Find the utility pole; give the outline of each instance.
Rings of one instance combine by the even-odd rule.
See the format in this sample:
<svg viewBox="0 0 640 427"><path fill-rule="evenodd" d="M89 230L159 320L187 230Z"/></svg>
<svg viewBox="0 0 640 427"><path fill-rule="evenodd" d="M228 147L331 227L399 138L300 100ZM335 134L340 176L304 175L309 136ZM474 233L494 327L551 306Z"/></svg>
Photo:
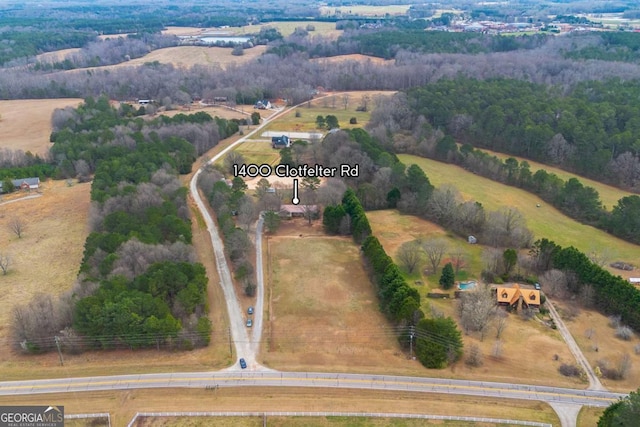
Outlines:
<svg viewBox="0 0 640 427"><path fill-rule="evenodd" d="M415 336L414 331L414 327L412 326L410 326L410 331L409 335L410 339L410 359L413 360L413 340Z"/></svg>
<svg viewBox="0 0 640 427"><path fill-rule="evenodd" d="M61 367L62 366L64 365L63 358L60 345L60 341L58 336L54 336L54 338L57 348L59 355Z"/></svg>

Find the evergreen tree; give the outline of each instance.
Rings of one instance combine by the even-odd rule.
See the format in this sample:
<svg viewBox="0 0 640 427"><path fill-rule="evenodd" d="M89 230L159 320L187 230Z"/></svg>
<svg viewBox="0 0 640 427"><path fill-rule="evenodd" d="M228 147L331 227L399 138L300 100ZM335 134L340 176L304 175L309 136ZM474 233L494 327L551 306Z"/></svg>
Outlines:
<svg viewBox="0 0 640 427"><path fill-rule="evenodd" d="M452 264L449 261L443 268L441 276L439 280L439 283L442 288L446 290L452 288L454 284L455 279L455 275Z"/></svg>

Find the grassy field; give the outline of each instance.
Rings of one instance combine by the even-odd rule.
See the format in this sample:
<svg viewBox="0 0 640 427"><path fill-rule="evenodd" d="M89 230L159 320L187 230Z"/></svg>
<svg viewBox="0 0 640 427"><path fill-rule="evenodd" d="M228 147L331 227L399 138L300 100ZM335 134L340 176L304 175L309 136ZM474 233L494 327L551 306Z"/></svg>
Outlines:
<svg viewBox="0 0 640 427"><path fill-rule="evenodd" d="M530 165L531 172L534 173L538 170L543 169L550 173L553 173L565 181L571 178L576 178L586 186L592 187L597 191L604 206L609 210L613 208L621 198L631 195L633 193L608 185L562 170L562 169L515 156L484 149L481 150L495 156L503 160L507 158L512 157L521 162L526 160Z"/></svg>
<svg viewBox="0 0 640 427"><path fill-rule="evenodd" d="M341 14L374 17L383 17L387 15L405 15L410 7L409 5L389 5L381 6L359 5L354 5L350 6L343 6L337 7L323 6L319 8L322 15L336 15Z"/></svg>
<svg viewBox="0 0 640 427"><path fill-rule="evenodd" d="M4 204L0 204L0 238L3 243L1 251L12 258L8 274L0 276L0 338L3 344L2 348L6 350L12 308L14 304L27 302L38 292L57 294L71 288L76 277L82 256L84 242L88 233L86 225L89 208L90 183L79 184L68 187L64 181L49 181L41 185L41 197ZM14 218L20 218L25 225L25 231L20 239L9 228L9 223ZM0 351L0 370L11 358L10 351ZM13 201L25 194L9 196ZM4 196L5 201L9 200L8 196Z"/></svg>
<svg viewBox="0 0 640 427"><path fill-rule="evenodd" d="M249 140L239 145L234 151L235 151L243 155L246 163L252 163L260 165L264 163L272 165L277 165L280 160L280 155L278 150L272 148L270 140L260 141L253 141Z"/></svg>
<svg viewBox="0 0 640 427"><path fill-rule="evenodd" d="M217 65L224 69L226 67L233 64L242 64L250 61L262 55L266 50L266 46L258 46L244 50L244 55L240 56L235 56L231 54L232 50L230 48L216 47L192 46L178 46L154 50L145 56L115 65L100 67L96 67L91 69L112 69L121 67L138 66L143 65L144 63L157 61L161 63L172 64L177 67L187 68L197 65ZM73 72L78 70L72 70L68 72Z"/></svg>
<svg viewBox="0 0 640 427"><path fill-rule="evenodd" d="M82 101L82 99L64 98L62 99L5 100L0 101L0 147L15 150L29 151L42 155L48 152L50 145L49 139L52 130L51 123L51 116L55 108L63 108L67 106L77 107Z"/></svg>
<svg viewBox="0 0 640 427"><path fill-rule="evenodd" d="M593 250L610 252L612 259L627 261L636 265L640 265L640 247L612 236L605 232L590 226L584 225L568 217L533 194L517 188L498 183L471 173L459 167L416 156L406 155L399 155L400 160L407 165L416 164L422 168L430 179L431 183L437 186L447 183L456 186L465 200L475 200L482 203L486 210L493 210L506 206L513 206L520 210L527 220L527 225L537 238L546 237L563 246L574 246L582 251L587 253ZM613 274L621 274L620 270L615 270ZM536 208L536 204L541 204L542 208Z"/></svg>
<svg viewBox="0 0 640 427"><path fill-rule="evenodd" d="M579 315L570 321L565 319L565 323L591 365L596 366L598 360L607 360L612 368L616 367L624 354L628 354L631 358L631 366L627 379L618 381L601 379L602 383L609 389L613 391L628 392L637 389L640 382L640 356L636 355L634 347L640 343L639 337L635 336L628 342L615 337L615 329L609 326L607 317L594 310L588 310L582 309ZM565 312L565 304L554 300L561 313ZM588 338L586 333L587 329L593 329L592 337Z"/></svg>
<svg viewBox="0 0 640 427"><path fill-rule="evenodd" d="M193 103L187 108L182 107L174 110L158 112L157 115L163 115L172 117L178 114L191 114L199 112L205 112L214 117L218 117L226 119L246 119L253 110L252 106L245 105L243 106L238 106L235 108L244 110L244 114L242 111L237 111L220 106L204 106L197 103Z"/></svg>
<svg viewBox="0 0 640 427"><path fill-rule="evenodd" d="M502 357L495 357L493 352L496 341L496 330L491 326L484 341L480 341L479 336L466 334L463 338L467 350L472 343L478 345L484 356L484 365L478 368L471 368L461 362L446 370L451 376L477 379L481 378L494 381L553 384L580 388L586 386L583 382L566 378L558 373L557 369L560 363L573 363L573 358L566 345L557 332L545 326L537 320L525 321L515 314L510 314L507 321L508 325L502 335ZM463 239L449 235L443 229L428 221L412 216L402 215L392 210L367 212L374 235L378 237L388 255L395 257L397 248L404 242L420 237L432 238L437 237L447 240L450 248L460 247L468 253L471 261L467 270L470 278L478 279L481 271L481 245L467 245ZM424 285L415 286L422 296L422 310L429 315L432 308L457 320L455 299L429 299L425 297L427 292L438 287L439 272L434 275L413 274L409 283L419 279ZM522 348L536 348L541 357L527 359L527 363L522 364L521 355ZM552 355L557 355L559 360L554 361Z"/></svg>
<svg viewBox="0 0 640 427"><path fill-rule="evenodd" d="M596 426L599 419L603 412L605 408L590 407L585 406L581 410L578 416L577 425L579 427L589 427Z"/></svg>
<svg viewBox="0 0 640 427"><path fill-rule="evenodd" d="M359 127L363 127L368 123L373 106L375 97L380 96L388 96L395 92L373 91L367 92L348 92L325 96L320 99L315 99L311 101L303 106L298 107L295 111L299 113L300 117L295 117L295 112L290 112L264 128L263 131L286 131L317 132L316 123L317 116L335 115L339 122L340 128L347 129ZM362 105L362 100L365 95L369 97L368 107L369 111L365 112L356 111L357 107ZM348 124L352 117L356 118L357 124ZM259 134L253 138L262 138Z"/></svg>
<svg viewBox="0 0 640 427"><path fill-rule="evenodd" d="M387 426L394 427L416 427L428 425L439 425L461 427L515 427L515 424L492 423L479 423L459 421L449 421L400 418L383 418L333 416L321 417L310 417L306 416L292 417L269 416L270 417L187 417L179 418L161 417L148 418L136 424L135 427L157 426L162 427L205 427L213 425L217 427L253 427L261 427L266 419L267 426L274 427L381 427Z"/></svg>
<svg viewBox="0 0 640 427"><path fill-rule="evenodd" d="M292 220L284 223L276 235L269 238L267 244L268 252L269 315L265 320L264 344L259 358L266 365L277 369L294 370L326 370L329 366L332 371L387 372L390 365L414 365L401 354L393 332L387 329L386 322L377 307L377 299L360 261L358 248L347 238L322 236L320 223L316 222L310 228L304 220Z"/></svg>
<svg viewBox="0 0 640 427"><path fill-rule="evenodd" d="M54 402L65 406L65 413L110 412L112 426L125 426L137 412L214 411L311 411L415 413L478 416L524 420L532 420L559 425L559 420L549 405L541 402L518 400L509 400L506 405L504 400L467 396L453 396L449 395L365 390L302 388L270 388L236 387L211 391L200 389L159 389L51 394L41 394L26 396L0 396L0 405L23 404L48 405Z"/></svg>
<svg viewBox="0 0 640 427"><path fill-rule="evenodd" d="M71 48L67 49L63 49L44 53L35 56L36 61L43 62L55 62L62 61L70 54L79 52L82 48Z"/></svg>

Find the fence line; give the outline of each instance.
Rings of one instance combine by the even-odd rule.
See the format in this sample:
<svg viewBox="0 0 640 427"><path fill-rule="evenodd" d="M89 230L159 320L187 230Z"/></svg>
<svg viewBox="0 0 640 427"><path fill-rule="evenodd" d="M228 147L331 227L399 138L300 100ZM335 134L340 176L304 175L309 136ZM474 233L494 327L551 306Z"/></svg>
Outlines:
<svg viewBox="0 0 640 427"><path fill-rule="evenodd" d="M127 427L134 427L138 417L274 417L278 416L283 417L325 417L329 416L342 417L396 418L422 419L437 420L478 422L527 426L536 427L553 427L552 424L532 421L514 420L479 417L418 414L388 413L344 412L303 412L147 412L137 413L129 423Z"/></svg>
<svg viewBox="0 0 640 427"><path fill-rule="evenodd" d="M110 414L108 413L90 413L86 414L65 414L64 418L67 419L79 419L100 418L107 418L108 422L108 425L111 426Z"/></svg>

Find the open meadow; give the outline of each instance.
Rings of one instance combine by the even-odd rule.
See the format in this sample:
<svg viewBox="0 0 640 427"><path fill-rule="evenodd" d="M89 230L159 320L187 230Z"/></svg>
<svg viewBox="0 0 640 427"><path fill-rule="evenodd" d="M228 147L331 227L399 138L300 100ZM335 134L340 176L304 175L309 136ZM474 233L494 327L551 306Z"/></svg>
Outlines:
<svg viewBox="0 0 640 427"><path fill-rule="evenodd" d="M535 195L518 188L509 186L481 177L454 165L447 164L433 160L411 155L399 155L400 160L407 165L416 164L422 168L433 185L450 184L457 187L463 199L479 201L488 211L510 206L517 208L525 217L528 228L533 232L536 239L546 237L563 246L574 246L587 254L592 251L607 252L613 260L623 261L640 266L640 246L619 239L601 230L580 223L568 217ZM622 270L610 270L617 275L622 274ZM541 207L537 208L538 203Z"/></svg>
<svg viewBox="0 0 640 427"><path fill-rule="evenodd" d="M572 173L553 166L547 165L519 157L484 149L480 150L504 160L510 157L517 159L520 162L526 161L529 163L531 172L534 173L541 169L554 174L566 181L572 178L578 179L583 185L593 187L599 194L602 202L606 209L610 211L617 203L622 198L634 194L616 187L612 186L578 175Z"/></svg>
<svg viewBox="0 0 640 427"><path fill-rule="evenodd" d="M350 92L342 92L333 94L325 93L279 118L265 127L260 134L268 131L317 132L316 120L317 116L335 115L338 120L341 129L361 128L365 126L369 121L376 97L393 95L393 91L354 91ZM366 102L368 111L355 111ZM351 118L356 118L357 124L350 124ZM255 135L254 139L263 138L259 135Z"/></svg>
<svg viewBox="0 0 640 427"><path fill-rule="evenodd" d="M49 140L52 129L51 118L53 111L57 108L63 108L69 106L76 107L83 101L80 99L68 98L60 99L0 100L0 148L8 148L14 150L30 151L41 156L46 155L51 144Z"/></svg>
<svg viewBox="0 0 640 427"><path fill-rule="evenodd" d="M249 411L253 412L276 411L325 411L348 412L383 412L478 416L524 420L532 420L559 425L559 420L549 405L541 402L520 400L509 400L507 406L503 400L461 395L456 396L428 393L411 393L399 391L388 391L275 387L234 387L215 390L194 389L148 389L55 394L37 394L29 397L30 404L48 405L54 402L65 405L65 413L110 412L112 426L126 426L137 412L214 411ZM0 396L1 405L24 404L24 396ZM174 427L195 427L191 424L169 424ZM242 427L246 424L234 424ZM255 425L246 423L247 427Z"/></svg>
<svg viewBox="0 0 640 427"><path fill-rule="evenodd" d="M355 61L361 63L365 66L370 63L376 65L393 65L395 62L395 60L389 60L373 56L366 55L360 54L346 54L344 55L339 55L328 57L313 58L309 61L324 64L331 64L343 62L348 61Z"/></svg>
<svg viewBox="0 0 640 427"><path fill-rule="evenodd" d="M551 329L536 318L526 321L516 314L509 314L506 327L502 333L499 345L497 343L495 324L489 327L485 339L481 340L478 334L462 335L466 352L473 343L479 347L484 357L484 364L477 368L466 366L462 360L444 371L454 377L480 379L505 382L516 382L565 386L577 388L586 387L585 383L562 376L557 370L561 363L574 363L573 356L557 331ZM402 243L414 240L419 237L445 239L451 249L460 248L468 254L469 264L465 269L471 279L479 280L482 267L481 258L482 245L468 245L463 239L449 235L440 227L428 221L412 216L399 214L396 210L380 210L367 213L374 235L378 238L388 254L401 266L396 257L396 250ZM453 299L430 299L426 297L427 293L438 289L439 270L437 274L427 276L420 273L410 276L409 284L415 287L421 294L422 309L428 316L434 311L459 320L455 310L457 302ZM528 358L526 363L522 363L522 351L526 348L534 348L544 357ZM422 281L423 285L415 285L416 280ZM420 267L426 267L424 259ZM500 346L500 352L496 352L496 346ZM558 355L557 360L553 360L554 355Z"/></svg>

